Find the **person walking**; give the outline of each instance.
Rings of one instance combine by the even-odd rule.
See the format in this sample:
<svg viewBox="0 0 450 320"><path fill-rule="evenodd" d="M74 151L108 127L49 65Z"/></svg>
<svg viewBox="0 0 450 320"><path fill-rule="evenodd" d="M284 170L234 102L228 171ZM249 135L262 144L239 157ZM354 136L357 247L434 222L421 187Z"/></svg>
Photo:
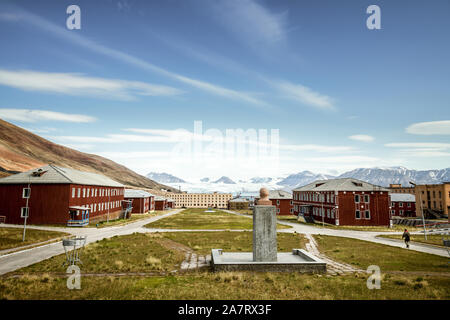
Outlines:
<svg viewBox="0 0 450 320"><path fill-rule="evenodd" d="M407 229L405 229L403 235L402 234L402 239L404 239L406 246L406 248L409 248L410 236L409 231L408 233Z"/></svg>

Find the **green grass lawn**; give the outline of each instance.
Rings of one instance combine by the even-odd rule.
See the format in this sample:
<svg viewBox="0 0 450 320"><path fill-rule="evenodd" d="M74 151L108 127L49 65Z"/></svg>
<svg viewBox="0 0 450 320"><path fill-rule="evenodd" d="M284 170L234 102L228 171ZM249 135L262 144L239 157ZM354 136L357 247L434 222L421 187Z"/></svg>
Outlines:
<svg viewBox="0 0 450 320"><path fill-rule="evenodd" d="M220 210L214 209L214 212L204 212L207 210L195 208L196 209L186 209L179 213L163 219L156 221L145 226L145 227L150 228L177 229L187 229L191 230L208 229L213 229L218 230L222 229L226 230L239 229L253 229L253 224L252 219L231 214ZM277 225L277 229L291 228L288 226Z"/></svg>
<svg viewBox="0 0 450 320"><path fill-rule="evenodd" d="M450 277L444 275L422 276L407 274L383 274L380 290L369 290L366 286L367 274L356 274L335 276L325 275L311 275L295 273L269 273L247 272L213 273L208 270L161 276L158 272L176 270L185 256L178 248L187 246L201 254L209 253L211 248L221 248L232 251L250 251L252 247L252 232L179 232L148 234L134 234L111 238L87 245L81 257L84 263L80 266L82 274L81 281L81 290L69 290L66 286L67 277L62 263L65 258L63 254L14 272L19 277L0 276L0 299L255 299L420 299L450 299ZM359 259L361 265L378 264L383 270L423 270L423 262L414 266L414 260L424 261L423 256L429 259L428 264L434 267L427 271L449 270L438 266L442 261L433 260L427 255L419 253L417 257L405 250L409 255L403 256L397 252L392 253L397 258L397 262L392 262L391 248L383 245L373 248L371 243L352 239L317 236L320 247L330 257L335 255L337 260L348 262ZM289 251L293 248L304 248L305 238L299 234L277 234L279 251ZM129 272L156 272L155 276L119 276L118 274ZM83 273L111 273L106 276L83 276ZM377 251L376 259L366 253L371 250Z"/></svg>
<svg viewBox="0 0 450 320"><path fill-rule="evenodd" d="M326 276L322 275L308 275L296 273L258 273L244 272L216 273L202 272L175 276L135 277L81 277L81 290L67 290L65 277L59 278L47 275L33 276L26 276L22 278L0 279L0 299L56 299L60 300L73 299L150 299L154 300L163 299L169 300L198 299L263 300L293 299L297 300L338 299L416 299L420 300L431 299L450 299L450 277L426 277L387 275L382 279L380 290L370 290L366 288L367 275Z"/></svg>
<svg viewBox="0 0 450 320"><path fill-rule="evenodd" d="M240 232L224 231L222 232L182 232L162 233L164 237L185 245L191 248L200 254L210 254L212 249L222 249L226 252L252 252L253 236L253 232ZM283 252L289 252L293 249L305 248L305 244L307 241L302 234L282 233L277 233L278 251Z"/></svg>
<svg viewBox="0 0 450 320"><path fill-rule="evenodd" d="M443 246L443 236L441 235L428 235L427 233L427 240L425 240L425 238L423 234L421 235L410 235L410 240L413 242L417 242L434 245ZM379 237L388 238L402 240L403 242L402 235L383 235Z"/></svg>
<svg viewBox="0 0 450 320"><path fill-rule="evenodd" d="M23 228L16 228L4 227L0 229L0 250L10 249L41 242L57 238L68 235L67 233L52 231L48 231L32 229L26 229L26 237L24 242L22 241L23 233Z"/></svg>
<svg viewBox="0 0 450 320"><path fill-rule="evenodd" d="M449 258L390 246L354 239L320 235L314 236L317 241L319 247L319 251L334 260L344 262L365 270L370 265L378 265L382 271L416 271L443 272L450 273L450 267Z"/></svg>
<svg viewBox="0 0 450 320"><path fill-rule="evenodd" d="M134 234L122 236L117 236L92 243L86 246L81 253L81 259L83 263L79 266L84 273L111 273L134 272L153 272L170 271L177 269L177 265L181 263L184 258L184 254L168 247L167 243L160 234L148 234L134 233ZM58 273L65 272L67 267L61 266L66 259L65 254L59 255L19 270L15 273Z"/></svg>
<svg viewBox="0 0 450 320"><path fill-rule="evenodd" d="M403 232L406 226L398 225L393 225L392 228L381 226L337 226L325 223L323 227L321 221L317 220L316 223L308 223L301 221L297 221L296 217L295 219L290 218L286 218L287 221L292 222L303 224L320 228L325 228L341 230L365 231L380 232ZM410 232L423 230L423 228L406 227Z"/></svg>

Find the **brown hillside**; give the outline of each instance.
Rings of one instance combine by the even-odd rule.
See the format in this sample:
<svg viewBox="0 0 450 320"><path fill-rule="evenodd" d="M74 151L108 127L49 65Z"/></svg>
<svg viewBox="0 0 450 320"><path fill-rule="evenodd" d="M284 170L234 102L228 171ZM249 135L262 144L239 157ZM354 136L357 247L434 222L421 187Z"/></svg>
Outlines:
<svg viewBox="0 0 450 320"><path fill-rule="evenodd" d="M63 167L67 167L79 170L100 173L126 185L156 190L160 190L162 188L176 192L176 189L160 184L152 180L140 175L129 169L108 159L92 154L83 153L51 142L30 132L5 121L0 119L0 178L18 171L21 172L35 168L50 163Z"/></svg>

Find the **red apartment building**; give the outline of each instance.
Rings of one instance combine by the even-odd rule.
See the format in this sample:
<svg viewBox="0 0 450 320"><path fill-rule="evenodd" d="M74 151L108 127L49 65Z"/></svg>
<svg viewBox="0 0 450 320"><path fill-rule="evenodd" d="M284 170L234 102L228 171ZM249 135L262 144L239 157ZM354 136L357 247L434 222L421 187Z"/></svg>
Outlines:
<svg viewBox="0 0 450 320"><path fill-rule="evenodd" d="M167 208L171 209L175 208L175 201L173 199L167 198Z"/></svg>
<svg viewBox="0 0 450 320"><path fill-rule="evenodd" d="M293 201L292 194L283 190L271 190L270 189L268 197L270 201L271 199L272 205L276 207L276 214L279 215L292 215L294 214L293 205ZM255 202L260 199L258 198L260 197L255 197Z"/></svg>
<svg viewBox="0 0 450 320"><path fill-rule="evenodd" d="M402 193L390 193L391 201L391 216L408 217L416 217L416 202L414 194Z"/></svg>
<svg viewBox="0 0 450 320"><path fill-rule="evenodd" d="M391 222L390 209L389 190L363 181L351 178L345 178L341 179L319 180L302 187L297 188L293 190L293 196L294 214L300 214L312 218L318 222L324 221L326 223L336 225L375 226L389 226Z"/></svg>
<svg viewBox="0 0 450 320"><path fill-rule="evenodd" d="M16 174L0 179L0 216L5 216L5 223L16 224L23 224L26 215L28 224L65 224L73 226L80 226L99 221L118 218L122 212L122 202L124 198L124 185L102 175L52 165L48 165L40 168Z"/></svg>
<svg viewBox="0 0 450 320"><path fill-rule="evenodd" d="M154 204L154 195L143 190L133 189L125 189L124 198L126 200L132 201L131 203L132 209L131 213L146 213L150 211L155 211Z"/></svg>

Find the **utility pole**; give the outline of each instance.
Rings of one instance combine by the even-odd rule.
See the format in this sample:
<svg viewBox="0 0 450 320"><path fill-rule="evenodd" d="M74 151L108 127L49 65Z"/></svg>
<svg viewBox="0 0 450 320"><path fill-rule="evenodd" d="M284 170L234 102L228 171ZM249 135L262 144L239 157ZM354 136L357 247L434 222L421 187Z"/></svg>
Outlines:
<svg viewBox="0 0 450 320"><path fill-rule="evenodd" d="M28 197L26 199L26 213L24 222L23 235L23 240L21 241L25 242L26 234L26 228L27 220L29 213L29 198L31 197L31 193L30 182L29 180L28 186L29 194L28 192Z"/></svg>
<svg viewBox="0 0 450 320"><path fill-rule="evenodd" d="M424 232L425 240L427 240L426 230L424 216L423 207L422 203L421 194L420 190L417 189L417 186L414 182L410 181L409 183L412 185L418 190L419 194L419 198L421 211L423 223Z"/></svg>

